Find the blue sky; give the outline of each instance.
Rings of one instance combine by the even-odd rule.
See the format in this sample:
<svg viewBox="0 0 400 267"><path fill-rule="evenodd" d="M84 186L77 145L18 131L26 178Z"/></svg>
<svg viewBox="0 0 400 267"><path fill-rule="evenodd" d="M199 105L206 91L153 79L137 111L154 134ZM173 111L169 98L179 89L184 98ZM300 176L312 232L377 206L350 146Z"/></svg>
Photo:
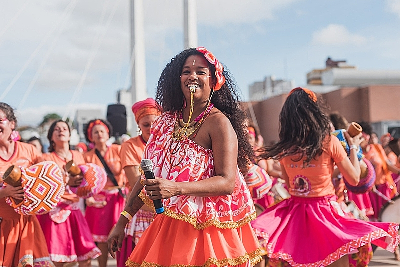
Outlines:
<svg viewBox="0 0 400 267"><path fill-rule="evenodd" d="M304 86L306 82L306 73L315 68L323 68L328 55L335 60L344 60L360 69L377 70L400 70L400 0L374 1L370 0L338 1L298 0L203 0L196 2L198 26L198 44L207 47L232 73L242 93L242 100L248 99L248 86L253 82L263 80L265 76L273 75L279 79L294 80L295 86ZM54 112L63 115L76 108L101 108L105 111L108 104L116 103L116 90L130 87L129 63L130 55L129 0L58 0L54 1L38 0L18 0L12 1L0 0L0 101L5 102L16 108L20 125L37 125L45 114ZM146 78L148 95L153 97L158 78L165 64L183 49L183 0L143 0L146 53Z"/></svg>

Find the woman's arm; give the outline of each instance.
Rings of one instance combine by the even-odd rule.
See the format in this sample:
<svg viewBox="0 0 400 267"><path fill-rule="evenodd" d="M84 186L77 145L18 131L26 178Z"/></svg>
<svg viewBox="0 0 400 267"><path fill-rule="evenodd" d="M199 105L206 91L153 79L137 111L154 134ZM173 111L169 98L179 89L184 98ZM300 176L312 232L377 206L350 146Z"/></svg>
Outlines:
<svg viewBox="0 0 400 267"><path fill-rule="evenodd" d="M400 175L400 169L395 166L390 160L386 160L387 165L390 172L391 171L393 173Z"/></svg>
<svg viewBox="0 0 400 267"><path fill-rule="evenodd" d="M141 176L141 174L139 170L139 166L135 165L127 165L129 166L125 166L124 169L126 176L130 185L134 185L140 180ZM154 211L152 208L147 206L148 205L144 205L140 208L143 210L150 211Z"/></svg>
<svg viewBox="0 0 400 267"><path fill-rule="evenodd" d="M124 167L125 174L127 178L130 185L133 186L137 183L140 179L141 174L139 170L139 166L133 165L129 165Z"/></svg>
<svg viewBox="0 0 400 267"><path fill-rule="evenodd" d="M109 235L107 240L109 252L114 259L115 257L115 252L120 250L125 234L124 230L126 225L130 220L126 216L121 214L115 226ZM124 211L128 213L128 217L136 214L137 212L144 204L140 197L138 196L143 187L139 181L137 181L128 196L125 206Z"/></svg>
<svg viewBox="0 0 400 267"><path fill-rule="evenodd" d="M265 159L267 166L267 173L271 176L277 178L281 178L282 176L282 172L274 167L275 163L273 159L271 158L266 160Z"/></svg>
<svg viewBox="0 0 400 267"><path fill-rule="evenodd" d="M347 141L350 148L350 153L349 157L345 157L341 162L337 163L339 170L342 174L343 176L350 185L355 186L359 183L360 179L361 171L360 164L359 160L357 156L357 151L361 141L360 136L361 138L361 133L358 135L354 137L350 137L348 133L344 132Z"/></svg>

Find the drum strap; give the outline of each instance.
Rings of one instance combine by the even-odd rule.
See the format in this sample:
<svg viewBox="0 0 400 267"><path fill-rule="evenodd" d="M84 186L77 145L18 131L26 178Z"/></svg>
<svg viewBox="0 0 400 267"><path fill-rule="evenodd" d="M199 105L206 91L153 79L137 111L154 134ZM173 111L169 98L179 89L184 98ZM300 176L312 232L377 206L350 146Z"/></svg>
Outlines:
<svg viewBox="0 0 400 267"><path fill-rule="evenodd" d="M96 149L95 148L95 153L102 163L105 170L107 174L107 175L115 186L119 186L114 175L105 161L103 157L100 152ZM120 187L118 187L119 194L124 198L127 196L122 192L122 191Z"/></svg>

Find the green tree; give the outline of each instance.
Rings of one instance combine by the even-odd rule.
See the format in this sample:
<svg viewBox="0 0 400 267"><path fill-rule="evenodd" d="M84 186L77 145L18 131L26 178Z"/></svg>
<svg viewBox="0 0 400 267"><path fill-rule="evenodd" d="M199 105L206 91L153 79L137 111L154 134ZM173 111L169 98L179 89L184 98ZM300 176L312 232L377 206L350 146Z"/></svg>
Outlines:
<svg viewBox="0 0 400 267"><path fill-rule="evenodd" d="M58 120L62 118L61 116L55 113L48 113L50 114L46 114L43 118L43 121L41 122L39 126L42 126L51 120L51 121Z"/></svg>

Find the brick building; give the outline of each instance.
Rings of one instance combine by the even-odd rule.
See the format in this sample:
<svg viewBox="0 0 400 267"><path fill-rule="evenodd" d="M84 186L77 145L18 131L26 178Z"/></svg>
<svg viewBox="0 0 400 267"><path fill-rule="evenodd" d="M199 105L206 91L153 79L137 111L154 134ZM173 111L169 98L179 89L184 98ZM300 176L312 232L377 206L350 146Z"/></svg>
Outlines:
<svg viewBox="0 0 400 267"><path fill-rule="evenodd" d="M372 124L373 129L379 136L387 132L391 132L395 137L400 137L400 85L366 85L368 86L349 87L344 86L332 91L316 94L326 101L327 113L337 112L345 117L349 122L354 121L366 121ZM260 129L261 135L263 136L265 144L269 144L278 140L279 128L279 114L287 95L288 94L280 94L259 102L247 102L243 103L249 117L256 121Z"/></svg>

